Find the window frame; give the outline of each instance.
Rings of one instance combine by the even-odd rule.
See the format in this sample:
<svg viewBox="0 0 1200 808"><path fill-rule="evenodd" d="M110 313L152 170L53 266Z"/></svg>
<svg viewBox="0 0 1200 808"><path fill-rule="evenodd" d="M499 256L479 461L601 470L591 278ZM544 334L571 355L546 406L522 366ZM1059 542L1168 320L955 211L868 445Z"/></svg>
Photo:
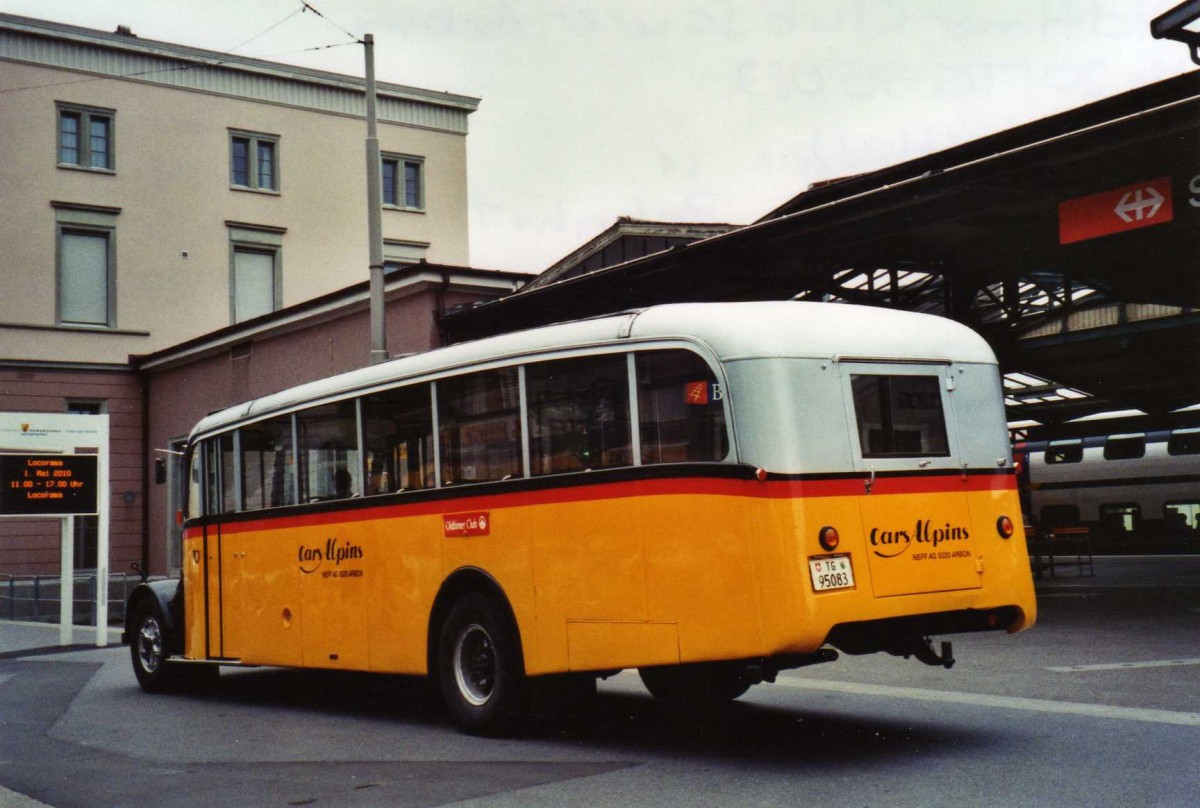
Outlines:
<svg viewBox="0 0 1200 808"><path fill-rule="evenodd" d="M238 241L231 241L229 260L229 287L231 324L243 322L278 311L282 306L282 267L281 248L271 245ZM272 262L272 305L268 311L239 319L237 308L237 257L238 253L249 254L270 255Z"/></svg>
<svg viewBox="0 0 1200 808"><path fill-rule="evenodd" d="M1145 434L1129 434L1127 435L1113 435L1107 436L1104 443L1102 457L1106 461L1134 460L1144 458L1146 454L1147 439Z"/></svg>
<svg viewBox="0 0 1200 808"><path fill-rule="evenodd" d="M229 152L228 177L231 190L246 191L275 195L281 195L281 139L280 135L229 128ZM271 166L273 184L265 186L260 183L259 144L271 144L272 160ZM235 143L239 141L246 141L247 145L246 166L247 182L243 184L236 181L234 160L235 156Z"/></svg>
<svg viewBox="0 0 1200 808"><path fill-rule="evenodd" d="M58 221L56 225L55 244L56 281L55 296L55 322L57 326L72 328L90 328L111 329L116 327L117 321L116 269L117 265L116 248L116 230L115 226ZM64 314L64 285L65 273L63 240L66 235L72 235L105 238L106 276L105 322L84 322L65 319Z"/></svg>
<svg viewBox="0 0 1200 808"><path fill-rule="evenodd" d="M1172 429L1167 438L1167 451L1169 456L1184 456L1200 454L1200 429L1193 428Z"/></svg>
<svg viewBox="0 0 1200 808"><path fill-rule="evenodd" d="M630 462L602 468L607 471L630 470L643 466L664 464L672 461L648 462L642 457L636 357L665 350L686 350L707 368L723 391L728 389L722 365L694 343L670 342L632 346L601 346L589 351L538 352L494 361L478 362L316 398L262 416L234 422L191 443L186 450L203 471L199 485L189 485L186 497L187 518L223 519L236 512L247 512L256 499L247 496L244 436L246 429L273 419L289 419L292 439L291 455L296 467L289 486L291 501L281 505L254 505L253 512L309 505L300 479L305 473L299 421L317 409L353 402L357 448L350 451L354 484L353 495L336 501L423 492L427 494L453 487L519 482L579 472L531 472L530 418L526 371L532 365L563 360L620 357L629 412ZM500 401L516 393L515 414L518 432L516 470L500 478L447 480L454 453L444 443L447 430L471 422L475 415L486 418L515 408L488 409L452 423L443 418L450 403L441 401L451 385L477 375L511 372L516 389L500 395ZM365 401L372 396L386 396L398 390L414 390L415 402L427 396L428 432L421 431L421 440L427 439L432 456L418 466L423 479L431 472L428 486L378 490L369 484L373 469L367 465L368 444ZM737 463L736 440L729 398L723 394L711 403L720 405L725 455L719 460L691 460L687 463Z"/></svg>
<svg viewBox="0 0 1200 808"><path fill-rule="evenodd" d="M1083 442L1080 438L1060 441L1052 441L1048 443L1044 451L1043 460L1046 465L1054 465L1078 463L1082 462L1084 449Z"/></svg>
<svg viewBox="0 0 1200 808"><path fill-rule="evenodd" d="M116 111L112 109L58 101L56 105L56 119L55 162L57 167L69 170L77 170L105 174L116 174L115 123ZM108 126L106 160L105 164L100 166L92 165L91 123L94 118L106 120ZM76 148L78 160L73 162L63 160L63 139L62 122L65 115L78 116L79 126L77 133L78 142Z"/></svg>
<svg viewBox="0 0 1200 808"><path fill-rule="evenodd" d="M413 212L422 212L426 211L425 176L425 158L421 156L388 152L381 155L380 173L381 181L381 203L385 209ZM417 175L416 205L408 205L408 184L406 168L410 165L416 166ZM388 202L389 186L384 168L389 164L394 166L390 190L393 201Z"/></svg>

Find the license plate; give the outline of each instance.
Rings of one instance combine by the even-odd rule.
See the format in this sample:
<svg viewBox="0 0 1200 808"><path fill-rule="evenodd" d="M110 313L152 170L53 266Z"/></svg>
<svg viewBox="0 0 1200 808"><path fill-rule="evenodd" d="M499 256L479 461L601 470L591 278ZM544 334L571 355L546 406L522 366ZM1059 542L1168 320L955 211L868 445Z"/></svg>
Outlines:
<svg viewBox="0 0 1200 808"><path fill-rule="evenodd" d="M832 590L854 588L855 584L852 566L849 555L835 555L809 558L810 573L814 591L818 592Z"/></svg>

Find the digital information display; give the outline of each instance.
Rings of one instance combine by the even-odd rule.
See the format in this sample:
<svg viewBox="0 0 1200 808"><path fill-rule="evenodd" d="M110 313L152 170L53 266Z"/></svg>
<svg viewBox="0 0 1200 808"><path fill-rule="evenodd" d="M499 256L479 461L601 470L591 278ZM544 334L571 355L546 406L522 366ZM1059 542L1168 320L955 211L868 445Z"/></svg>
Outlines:
<svg viewBox="0 0 1200 808"><path fill-rule="evenodd" d="M57 516L98 514L98 459L95 455L39 454L0 454L0 516Z"/></svg>

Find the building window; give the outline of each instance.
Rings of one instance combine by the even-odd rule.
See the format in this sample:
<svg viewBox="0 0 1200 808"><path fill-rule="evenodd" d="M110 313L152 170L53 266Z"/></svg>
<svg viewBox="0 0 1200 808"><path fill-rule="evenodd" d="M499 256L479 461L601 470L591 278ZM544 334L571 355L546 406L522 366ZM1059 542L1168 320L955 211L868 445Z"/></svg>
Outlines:
<svg viewBox="0 0 1200 808"><path fill-rule="evenodd" d="M414 210L424 210L423 158L394 155L385 155L382 160L382 183L383 205Z"/></svg>
<svg viewBox="0 0 1200 808"><path fill-rule="evenodd" d="M58 165L95 170L110 171L114 169L113 127L114 117L113 111L66 105L58 106Z"/></svg>
<svg viewBox="0 0 1200 808"><path fill-rule="evenodd" d="M241 322L279 309L279 285L278 252L271 248L234 246L232 261L232 287L233 322Z"/></svg>
<svg viewBox="0 0 1200 808"><path fill-rule="evenodd" d="M278 145L279 136L241 132L232 132L231 139L230 183L235 188L277 192L279 187Z"/></svg>
<svg viewBox="0 0 1200 808"><path fill-rule="evenodd" d="M282 247L286 228L250 223L227 221L230 244L230 310L232 322L241 322L279 309L282 305Z"/></svg>
<svg viewBox="0 0 1200 808"><path fill-rule="evenodd" d="M111 327L115 325L114 234L112 230L74 228L60 225L58 232L58 323L63 324Z"/></svg>

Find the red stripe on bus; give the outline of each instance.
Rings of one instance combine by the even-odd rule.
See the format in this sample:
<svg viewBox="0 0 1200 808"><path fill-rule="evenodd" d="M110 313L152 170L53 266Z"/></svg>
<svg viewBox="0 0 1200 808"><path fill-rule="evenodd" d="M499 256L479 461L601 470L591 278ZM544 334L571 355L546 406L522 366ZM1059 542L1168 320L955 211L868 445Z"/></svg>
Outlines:
<svg viewBox="0 0 1200 808"><path fill-rule="evenodd" d="M773 499L793 499L856 496L865 495L867 479L866 475L828 479L804 479L767 481L691 478L654 479L428 500L408 503L391 502L374 507L332 510L293 515L272 514L261 519L240 519L221 524L221 533L232 533L325 525L351 521L370 521L388 518L425 516L453 512L525 507L637 497L680 495L734 496ZM871 487L871 496L1015 490L1016 482L1013 474L956 474L895 477L876 477ZM187 538L199 537L203 528L198 526L187 529Z"/></svg>

